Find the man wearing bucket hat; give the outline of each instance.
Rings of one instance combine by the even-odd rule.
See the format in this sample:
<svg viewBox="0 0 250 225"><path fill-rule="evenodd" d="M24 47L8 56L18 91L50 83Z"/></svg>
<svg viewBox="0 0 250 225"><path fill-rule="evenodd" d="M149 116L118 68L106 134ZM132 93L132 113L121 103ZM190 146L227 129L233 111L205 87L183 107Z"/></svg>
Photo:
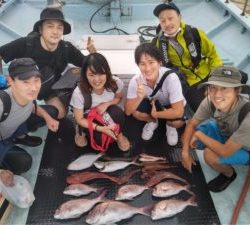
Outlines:
<svg viewBox="0 0 250 225"><path fill-rule="evenodd" d="M222 65L222 61L217 53L214 45L203 31L186 24L182 21L180 9L172 2L167 3L163 3L156 6L153 12L156 17L159 18L159 25L157 29L157 36L152 42L162 51L164 58L163 62L165 66L175 68L180 71L179 74L183 84L184 94L187 101L192 110L195 112L204 97L204 89L197 89L197 85L207 79L209 74L212 69Z"/></svg>
<svg viewBox="0 0 250 225"><path fill-rule="evenodd" d="M16 58L27 57L34 59L37 64L42 75L42 86L37 99L43 99L46 103L55 107L58 111L58 119L62 118L66 115L68 106L73 89L65 91L65 89L56 90L52 90L52 86L61 78L61 74L69 63L80 68L85 57L76 47L69 42L62 40L63 36L71 32L71 26L64 18L62 11L56 8L45 8L40 15L40 19L34 25L32 33L26 37L20 38L1 47L0 48L0 56L4 61L6 63ZM88 44L88 51L96 51L91 40ZM0 62L0 74L2 71L1 60Z"/></svg>
<svg viewBox="0 0 250 225"><path fill-rule="evenodd" d="M200 85L207 87L208 96L204 99L191 120L186 127L183 138L182 163L185 168L191 172L192 168L192 164L195 164L190 154L191 149L195 148L204 150L204 156L206 163L220 174L208 183L208 188L214 192L220 192L227 188L230 183L236 178L236 173L232 165L246 165L250 164L250 141L249 137L250 123L250 113L246 106L249 106L249 99L240 94L243 87L247 85L241 83L242 75L236 68L229 66L221 66L211 71L211 75L207 82ZM244 108L244 116L240 122L239 118Z"/></svg>
<svg viewBox="0 0 250 225"><path fill-rule="evenodd" d="M55 132L58 128L58 122L49 115L43 108L34 105L33 101L36 100L38 94L41 86L41 75L35 62L30 58L20 58L12 61L8 69L9 71L9 76L7 76L8 82L10 86L9 88L3 91L8 97L10 102L10 110L4 120L2 120L2 116L5 111L3 110L4 101L0 100L0 116L1 120L0 125L0 168L8 169L15 173L19 174L27 171L31 167L32 159L30 155L22 148L16 145L13 140L28 133L26 120L33 112L44 119L49 129ZM34 148L42 143L41 138L33 136L28 136L29 143L30 142Z"/></svg>

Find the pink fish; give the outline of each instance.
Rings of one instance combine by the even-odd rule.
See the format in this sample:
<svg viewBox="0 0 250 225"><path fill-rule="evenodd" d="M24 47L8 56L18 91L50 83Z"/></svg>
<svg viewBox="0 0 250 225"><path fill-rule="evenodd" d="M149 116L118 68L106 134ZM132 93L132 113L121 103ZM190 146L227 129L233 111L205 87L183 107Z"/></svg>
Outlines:
<svg viewBox="0 0 250 225"><path fill-rule="evenodd" d="M167 218L176 215L176 214L181 212L188 206L197 206L197 203L194 196L192 196L192 197L185 201L181 200L173 199L164 200L157 203L155 205L152 210L151 215L152 220L159 220L157 219Z"/></svg>

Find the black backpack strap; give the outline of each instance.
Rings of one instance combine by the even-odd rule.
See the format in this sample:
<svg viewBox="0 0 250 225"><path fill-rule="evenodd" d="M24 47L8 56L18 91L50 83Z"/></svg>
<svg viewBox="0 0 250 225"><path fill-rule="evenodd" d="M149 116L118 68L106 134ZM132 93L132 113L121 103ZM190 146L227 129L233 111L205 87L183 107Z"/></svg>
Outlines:
<svg viewBox="0 0 250 225"><path fill-rule="evenodd" d="M171 63L169 60L168 55L168 40L165 38L163 38L167 40L163 40L162 38L158 38L159 40L159 48L162 53L163 57L163 65L166 67L171 67L172 64ZM154 40L157 41L157 39Z"/></svg>
<svg viewBox="0 0 250 225"><path fill-rule="evenodd" d="M250 102L249 102L245 103L245 104L240 110L238 117L238 122L240 125L246 116L250 111Z"/></svg>
<svg viewBox="0 0 250 225"><path fill-rule="evenodd" d="M92 99L91 94L85 93L83 93L84 101L84 109L86 110L91 108L92 103Z"/></svg>
<svg viewBox="0 0 250 225"><path fill-rule="evenodd" d="M84 100L84 110L87 110L91 108L92 102L92 98L90 93L83 92L80 87L80 84L79 81L77 85L81 92L83 96Z"/></svg>
<svg viewBox="0 0 250 225"><path fill-rule="evenodd" d="M2 114L0 118L0 122L3 122L8 116L10 112L11 108L11 99L8 93L2 90L0 90L0 98L3 104L3 110Z"/></svg>
<svg viewBox="0 0 250 225"><path fill-rule="evenodd" d="M191 57L191 59L193 63L193 68L196 68L199 64L201 60L202 56L201 55L201 46L200 42L201 42L200 36L197 28L193 27L189 25L186 25L185 28L184 33L183 35L188 49Z"/></svg>
<svg viewBox="0 0 250 225"><path fill-rule="evenodd" d="M155 88L149 97L153 97L162 87L163 83L168 75L175 72L175 71L171 69L171 70L166 71L163 75L160 80L157 84Z"/></svg>

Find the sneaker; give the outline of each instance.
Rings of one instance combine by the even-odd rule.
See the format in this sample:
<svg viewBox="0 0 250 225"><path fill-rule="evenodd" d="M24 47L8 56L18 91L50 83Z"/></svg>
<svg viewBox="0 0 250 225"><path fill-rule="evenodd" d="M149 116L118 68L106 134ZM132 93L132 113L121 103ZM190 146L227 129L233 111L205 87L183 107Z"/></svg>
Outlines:
<svg viewBox="0 0 250 225"><path fill-rule="evenodd" d="M158 122L149 122L147 123L146 123L143 129L142 134L142 139L145 140L150 140L152 138L154 131L158 126Z"/></svg>
<svg viewBox="0 0 250 225"><path fill-rule="evenodd" d="M30 136L27 134L26 133L25 137L19 138L15 138L13 141L14 144L19 144L27 146L34 147L38 146L42 144L42 139L40 137L34 136Z"/></svg>
<svg viewBox="0 0 250 225"><path fill-rule="evenodd" d="M222 174L222 173L220 174L215 178L209 182L208 183L208 187L210 191L215 192L220 192L224 190L236 179L237 175L234 169L233 170L233 175L230 177L228 177Z"/></svg>
<svg viewBox="0 0 250 225"><path fill-rule="evenodd" d="M178 142L178 134L176 128L170 126L166 124L166 133L167 141L170 146L175 146Z"/></svg>

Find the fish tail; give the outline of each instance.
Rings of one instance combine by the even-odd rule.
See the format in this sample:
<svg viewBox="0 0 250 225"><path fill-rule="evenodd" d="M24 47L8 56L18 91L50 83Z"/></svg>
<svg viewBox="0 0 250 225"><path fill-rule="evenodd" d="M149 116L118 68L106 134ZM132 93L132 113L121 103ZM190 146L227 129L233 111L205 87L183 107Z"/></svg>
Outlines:
<svg viewBox="0 0 250 225"><path fill-rule="evenodd" d="M103 189L98 197L99 200L101 201L105 201L106 199L107 190L104 188Z"/></svg>
<svg viewBox="0 0 250 225"><path fill-rule="evenodd" d="M152 205L147 205L149 206L145 206L141 208L140 209L140 214L148 216L152 215L151 214L151 212L154 206Z"/></svg>
<svg viewBox="0 0 250 225"><path fill-rule="evenodd" d="M197 200L196 196L191 196L188 200L189 205L193 206L197 206L198 204L197 205Z"/></svg>

